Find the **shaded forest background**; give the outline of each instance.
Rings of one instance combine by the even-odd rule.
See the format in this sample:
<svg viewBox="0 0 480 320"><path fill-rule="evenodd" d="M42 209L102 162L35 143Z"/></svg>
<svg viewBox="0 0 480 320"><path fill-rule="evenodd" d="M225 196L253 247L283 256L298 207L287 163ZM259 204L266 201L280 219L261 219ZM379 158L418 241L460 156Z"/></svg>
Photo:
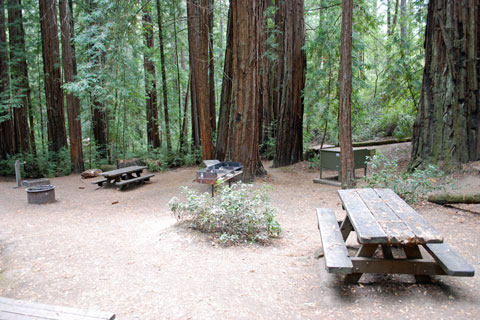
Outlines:
<svg viewBox="0 0 480 320"><path fill-rule="evenodd" d="M202 158L216 158L258 163L251 166L250 178L264 171L259 158L273 159L274 166L286 165L302 160L305 149L312 144L338 143L339 70L342 5L339 0L263 1L191 0L151 1L64 0L0 0L0 56L1 60L0 115L0 174L12 174L14 160L21 159L28 175L63 175L123 159L136 158L149 159L150 170L197 163ZM359 0L354 2L353 14L352 125L353 139L359 141L383 136L410 137L420 100L424 67L424 47L428 0Z"/></svg>

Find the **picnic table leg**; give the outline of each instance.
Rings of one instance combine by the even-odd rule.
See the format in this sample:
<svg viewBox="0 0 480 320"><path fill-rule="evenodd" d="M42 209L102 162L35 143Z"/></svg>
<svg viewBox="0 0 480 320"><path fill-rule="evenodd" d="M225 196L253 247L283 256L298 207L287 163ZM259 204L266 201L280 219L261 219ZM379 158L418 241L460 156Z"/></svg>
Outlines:
<svg viewBox="0 0 480 320"><path fill-rule="evenodd" d="M212 184L212 197L214 197L215 193L215 186L216 185Z"/></svg>
<svg viewBox="0 0 480 320"><path fill-rule="evenodd" d="M407 258L412 259L422 259L423 257L419 248L418 245L408 245L403 247L403 249ZM431 281L431 277L427 275L414 275L417 283L430 283Z"/></svg>
<svg viewBox="0 0 480 320"><path fill-rule="evenodd" d="M391 247L388 245L382 245L383 257L385 259L393 259L393 256Z"/></svg>
<svg viewBox="0 0 480 320"><path fill-rule="evenodd" d="M356 257L372 257L375 253L379 245L375 244L363 244L358 251L356 255ZM345 276L344 281L346 283L358 283L359 280L363 274L364 273L353 273ZM354 268L355 270L355 266L354 264Z"/></svg>
<svg viewBox="0 0 480 320"><path fill-rule="evenodd" d="M344 242L345 241L346 241L349 235L353 230L353 227L349 218L348 215L347 215L343 221L340 226L340 230L342 234Z"/></svg>

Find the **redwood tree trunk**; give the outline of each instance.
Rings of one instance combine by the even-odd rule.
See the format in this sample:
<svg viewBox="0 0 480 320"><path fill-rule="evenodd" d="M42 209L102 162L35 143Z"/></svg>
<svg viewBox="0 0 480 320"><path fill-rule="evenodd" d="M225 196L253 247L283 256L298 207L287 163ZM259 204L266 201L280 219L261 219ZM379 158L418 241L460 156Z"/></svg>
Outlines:
<svg viewBox="0 0 480 320"><path fill-rule="evenodd" d="M93 135L98 152L100 158L108 158L108 136L107 132L108 122L107 112L103 101L103 97L92 91L91 96L91 110ZM104 64L104 58L106 53L97 47L98 52L91 52L90 57L89 65L91 65L91 71L96 75L97 86L101 86L103 81L102 76L102 68ZM90 16L96 10L97 2L93 0L89 0L87 11ZM92 22L93 27L101 22L101 17L97 16L93 16L95 17ZM93 50L95 44L91 43L87 45L91 51Z"/></svg>
<svg viewBox="0 0 480 320"><path fill-rule="evenodd" d="M70 93L66 93L67 109L68 122L69 126L70 146L70 150L73 173L80 173L84 170L81 121L80 116L80 101L76 96ZM64 79L65 83L73 82L76 71L74 65L74 51L72 47L72 42L71 35L73 34L73 30L71 30L73 14L67 0L60 0L59 3L61 26L62 56L62 60L64 72Z"/></svg>
<svg viewBox="0 0 480 320"><path fill-rule="evenodd" d="M216 130L216 115L215 92L215 78L214 65L213 42L213 30L214 14L213 16L214 8L214 0L208 0L208 24L209 44L208 48L209 58L209 98L210 116L210 120L212 131L212 135L214 135Z"/></svg>
<svg viewBox="0 0 480 320"><path fill-rule="evenodd" d="M9 93L8 57L8 48L7 43L4 4L4 0L0 0L0 159L6 159L8 155L13 155L15 152L14 135L10 107L8 107Z"/></svg>
<svg viewBox="0 0 480 320"><path fill-rule="evenodd" d="M166 137L167 149L170 154L171 150L171 134L169 116L168 102L167 87L164 51L163 35L162 26L162 18L161 13L160 0L157 0L157 10L159 34L159 44L160 48L161 68L162 84L163 100L163 104L165 127L165 133ZM153 44L153 37L152 39L152 46Z"/></svg>
<svg viewBox="0 0 480 320"><path fill-rule="evenodd" d="M243 164L243 181L252 181L257 174L264 174L265 172L260 160L259 151L260 118L261 104L260 98L261 94L261 68L262 46L261 42L263 30L264 14L266 7L266 0L253 0L249 1L231 1L230 23L232 30L231 51L232 87L230 91L231 96L229 116L228 120L230 127L221 130L226 130L226 140L224 147L226 160L238 161ZM225 133L219 131L219 136ZM225 109L225 104L220 107ZM227 111L221 109L221 113Z"/></svg>
<svg viewBox="0 0 480 320"><path fill-rule="evenodd" d="M148 145L154 149L161 147L160 141L158 124L158 112L157 99L156 80L155 67L151 57L153 53L154 45L153 25L152 22L148 7L145 7L143 15L143 24L146 48L144 55L145 88L146 94L147 133L147 137ZM168 149L170 152L170 147Z"/></svg>
<svg viewBox="0 0 480 320"><path fill-rule="evenodd" d="M303 0L290 1L280 2L278 10L283 13L284 20L281 25L285 28L279 32L283 34L283 42L278 44L283 52L281 55L283 59L278 62L284 66L279 68L283 72L276 75L279 80L280 86L276 88L279 92L277 100L279 113L276 138L276 152L273 165L275 167L289 165L301 161L303 157L303 111L304 111L302 94L305 84L306 55L303 49L305 41L304 14L304 4Z"/></svg>
<svg viewBox="0 0 480 320"><path fill-rule="evenodd" d="M14 107L14 118L15 140L16 147L18 152L34 152L31 139L28 121L28 112L31 111L30 91L28 76L28 71L26 59L25 40L25 35L23 26L22 7L21 0L8 0L8 18L9 30L11 77L10 85L12 89L12 98L17 99L18 106Z"/></svg>
<svg viewBox="0 0 480 320"><path fill-rule="evenodd" d="M56 0L39 0L42 40L43 55L45 79L45 90L47 110L48 126L49 149L56 152L67 146L64 110L64 104L60 66L58 31L57 18L57 9Z"/></svg>
<svg viewBox="0 0 480 320"><path fill-rule="evenodd" d="M353 151L352 143L351 122L351 103L352 81L352 34L353 22L352 18L353 14L353 0L342 0L342 18L341 41L341 54L339 76L339 129L339 139L341 151L341 180L342 188L351 188L355 186L355 177Z"/></svg>
<svg viewBox="0 0 480 320"><path fill-rule="evenodd" d="M189 37L189 46L191 61L191 68L193 69L192 94L192 99L196 99L195 107L199 117L199 125L202 149L202 155L203 159L211 159L215 156L212 135L210 100L209 73L209 35L208 20L209 22L208 4L209 0L187 0L188 27ZM194 106L192 102L192 112Z"/></svg>
<svg viewBox="0 0 480 320"><path fill-rule="evenodd" d="M224 66L221 96L220 101L220 112L219 116L216 149L216 158L222 161L225 160L226 153L228 149L228 135L230 131L230 118L232 91L232 69L233 55L232 51L233 47L233 36L232 5L232 1L230 1L230 7L228 17L227 33Z"/></svg>
<svg viewBox="0 0 480 320"><path fill-rule="evenodd" d="M480 4L478 0L440 0L429 2L425 40L425 64L423 77L422 90L416 121L414 125L411 167L417 167L430 163L443 165L447 167L480 159L480 130L479 126L480 118L480 92L479 88L480 76L480 19L479 14Z"/></svg>

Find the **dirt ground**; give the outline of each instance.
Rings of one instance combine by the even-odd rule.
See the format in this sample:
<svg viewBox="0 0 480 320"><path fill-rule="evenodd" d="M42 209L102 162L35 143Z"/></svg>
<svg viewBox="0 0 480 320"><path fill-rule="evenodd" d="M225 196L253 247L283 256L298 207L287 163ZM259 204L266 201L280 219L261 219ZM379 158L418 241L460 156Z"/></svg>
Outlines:
<svg viewBox="0 0 480 320"><path fill-rule="evenodd" d="M209 186L196 184L193 180L196 168L183 168L157 173L150 183L124 191L98 187L76 175L50 179L56 187L56 203L44 205L29 205L24 188L14 189L13 178L0 178L0 296L79 308L115 312L118 319L293 319L409 318L477 319L480 311L480 278L435 277L432 284L418 286L410 276L365 277L359 285L342 285L335 276L325 271L323 258L315 259L314 254L322 246L314 215L316 207L333 207L339 218L344 215L335 187L311 183L319 173L308 169L307 163L273 170L267 162L267 183L275 188L271 192L272 203L278 210L278 219L283 229L282 237L269 246L249 245L226 247L214 243L206 236L178 225L168 210L168 200L180 194L178 187L184 185L209 193ZM473 205L450 208L429 204L421 204L415 208L444 235L446 242L460 253L479 273L480 269L480 206ZM469 172L463 176L459 174L456 184L471 190L480 187L480 174ZM380 148L387 153L408 158L408 144Z"/></svg>

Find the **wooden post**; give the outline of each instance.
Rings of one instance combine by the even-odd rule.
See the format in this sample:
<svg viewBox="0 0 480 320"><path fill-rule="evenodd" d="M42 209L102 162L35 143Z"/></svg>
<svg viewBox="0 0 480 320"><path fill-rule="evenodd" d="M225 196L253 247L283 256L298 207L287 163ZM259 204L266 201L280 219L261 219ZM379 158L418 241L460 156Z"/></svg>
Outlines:
<svg viewBox="0 0 480 320"><path fill-rule="evenodd" d="M20 162L19 160L16 160L15 165L15 172L16 178L17 188L21 186L22 179L21 179Z"/></svg>

